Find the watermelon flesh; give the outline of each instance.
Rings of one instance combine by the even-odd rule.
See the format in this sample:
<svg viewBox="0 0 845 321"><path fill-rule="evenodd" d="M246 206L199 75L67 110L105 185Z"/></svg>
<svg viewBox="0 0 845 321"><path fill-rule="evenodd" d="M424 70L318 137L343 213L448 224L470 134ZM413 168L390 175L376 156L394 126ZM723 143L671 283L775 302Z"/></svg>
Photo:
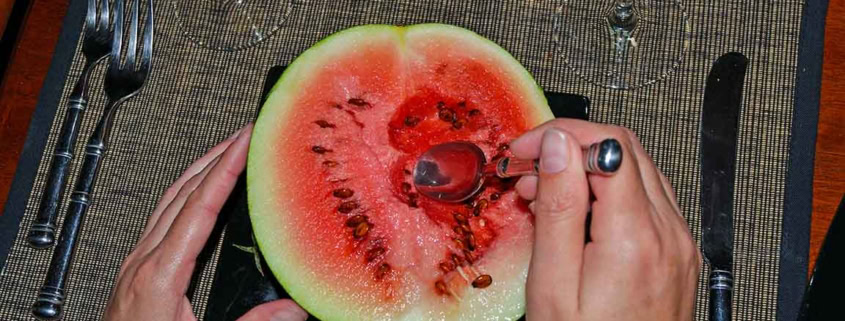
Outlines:
<svg viewBox="0 0 845 321"><path fill-rule="evenodd" d="M440 203L415 193L410 174L419 155L435 144L458 140L475 142L484 150L488 160L508 154L507 143L521 133L553 117L542 93L528 72L501 47L463 28L437 24L425 24L402 27L379 25L353 27L330 36L303 53L287 69L273 89L255 125L248 161L248 186L250 214L257 242L272 272L294 300L320 320L516 319L524 313L524 288L531 251L533 224L526 205L513 190L513 181L490 180L480 194L465 204Z"/></svg>

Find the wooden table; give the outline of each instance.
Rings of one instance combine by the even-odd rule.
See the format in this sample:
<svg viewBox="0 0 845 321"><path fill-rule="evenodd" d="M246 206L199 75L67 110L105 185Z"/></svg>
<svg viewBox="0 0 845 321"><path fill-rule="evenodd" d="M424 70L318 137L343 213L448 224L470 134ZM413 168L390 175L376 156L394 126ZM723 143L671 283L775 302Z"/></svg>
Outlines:
<svg viewBox="0 0 845 321"><path fill-rule="evenodd" d="M0 206L5 203L25 138L31 115L36 105L39 93L51 59L61 26L62 18L67 10L68 0L40 0L34 2L30 10L9 67L0 87L0 161ZM829 6L825 45L821 106L815 164L814 190L810 258L811 267L845 188L845 133L845 80L845 43L837 38L845 31L845 0L831 0ZM6 15L0 11L0 16Z"/></svg>
<svg viewBox="0 0 845 321"><path fill-rule="evenodd" d="M823 239L845 190L845 142L845 129L843 125L845 121L845 65L845 43L838 38L845 30L845 0L830 0L825 31L825 42L821 100L817 141L816 146L813 193L813 209L811 230L810 267L814 263Z"/></svg>

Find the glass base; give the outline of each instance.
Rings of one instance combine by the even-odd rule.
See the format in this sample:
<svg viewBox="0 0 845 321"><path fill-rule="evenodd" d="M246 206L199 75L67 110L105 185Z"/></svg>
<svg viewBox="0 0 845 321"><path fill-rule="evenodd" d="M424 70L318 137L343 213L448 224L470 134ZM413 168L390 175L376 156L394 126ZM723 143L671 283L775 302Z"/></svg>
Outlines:
<svg viewBox="0 0 845 321"><path fill-rule="evenodd" d="M280 29L282 24L286 21L293 10L295 0L170 0L176 14L176 19L181 32L190 42L207 49L223 51L237 51L254 46L270 37Z"/></svg>
<svg viewBox="0 0 845 321"><path fill-rule="evenodd" d="M565 0L557 9L553 37L558 54L562 56L567 67L581 78L591 83L602 87L624 90L639 88L664 80L677 70L689 49L691 38L691 24L686 10L678 0L646 0L628 1L633 3L633 17L627 17L626 21L633 21L629 24L621 25L618 19L614 19L618 1L610 0Z"/></svg>

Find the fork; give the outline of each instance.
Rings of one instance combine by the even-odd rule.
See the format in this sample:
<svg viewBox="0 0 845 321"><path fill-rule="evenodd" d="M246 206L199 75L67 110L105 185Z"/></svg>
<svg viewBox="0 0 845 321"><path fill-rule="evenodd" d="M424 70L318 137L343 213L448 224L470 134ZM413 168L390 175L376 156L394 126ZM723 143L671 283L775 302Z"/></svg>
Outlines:
<svg viewBox="0 0 845 321"><path fill-rule="evenodd" d="M144 84L151 70L153 37L153 9L152 0L147 0L148 6L147 15L143 33L143 45L140 49L140 57L136 57L138 41L139 0L133 1L131 6L127 48L124 65L121 49L123 33L123 14L124 0L114 0L115 10L114 35L111 50L111 60L106 75L104 86L108 101L103 114L86 144L84 160L70 200L58 243L55 248L44 284L40 289L32 311L34 315L41 318L50 319L58 317L61 313L65 295L66 276L71 265L77 237L81 228L84 216L89 206L98 170L107 147L108 140L118 108L121 104L138 93Z"/></svg>
<svg viewBox="0 0 845 321"><path fill-rule="evenodd" d="M84 112L88 104L88 86L91 73L95 66L109 56L113 35L109 29L109 0L101 0L99 14L97 8L97 0L88 0L88 6L83 28L83 38L82 51L85 61L81 74L69 97L65 118L56 145L49 169L45 188L42 194L36 218L32 224L27 236L28 243L35 248L45 248L50 246L55 242L56 222L59 203L64 194L64 190L75 144Z"/></svg>

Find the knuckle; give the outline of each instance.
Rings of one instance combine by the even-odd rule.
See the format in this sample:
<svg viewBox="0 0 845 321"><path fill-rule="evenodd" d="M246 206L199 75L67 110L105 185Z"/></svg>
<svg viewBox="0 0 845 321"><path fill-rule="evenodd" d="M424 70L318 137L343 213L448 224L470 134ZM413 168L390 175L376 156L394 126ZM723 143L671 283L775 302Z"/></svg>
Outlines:
<svg viewBox="0 0 845 321"><path fill-rule="evenodd" d="M166 262L162 256L157 254L150 254L143 261L139 263L134 274L131 279L130 290L138 295L148 295L152 293L169 295L176 294L177 290L177 282L172 282L174 275L171 267L167 266Z"/></svg>
<svg viewBox="0 0 845 321"><path fill-rule="evenodd" d="M581 197L575 192L571 190L562 190L551 193L545 193L537 198L535 206L535 213L560 216L572 216L564 214L572 213L572 214L580 212L580 209L586 208L585 198Z"/></svg>
<svg viewBox="0 0 845 321"><path fill-rule="evenodd" d="M563 196L548 196L550 197L545 197L538 200L534 208L539 212L552 213L562 212L573 207L575 202L572 198Z"/></svg>
<svg viewBox="0 0 845 321"><path fill-rule="evenodd" d="M611 134L621 141L631 141L632 139L636 139L636 134L628 128L626 127L615 125L609 125L609 133Z"/></svg>
<svg viewBox="0 0 845 321"><path fill-rule="evenodd" d="M138 264L136 273L135 274L135 278L144 280L145 279L155 275L160 271L157 265L155 260L146 259L142 261Z"/></svg>
<svg viewBox="0 0 845 321"><path fill-rule="evenodd" d="M611 131L612 136L616 137L619 142L622 146L624 150L633 153L635 149L640 145L640 141L636 133L626 127L618 126L613 125Z"/></svg>
<svg viewBox="0 0 845 321"><path fill-rule="evenodd" d="M622 138L633 144L634 143L639 142L639 138L638 138L637 134L627 127L618 126L616 127L621 138Z"/></svg>
<svg viewBox="0 0 845 321"><path fill-rule="evenodd" d="M118 274L118 278L122 277L136 264L134 256L135 256L135 253L133 252L123 261L120 267Z"/></svg>
<svg viewBox="0 0 845 321"><path fill-rule="evenodd" d="M664 189L668 201L671 206L671 211L670 215L673 215L679 217L683 217L682 213L678 204L677 196L670 184L668 188ZM667 179L667 184L669 184L668 181Z"/></svg>
<svg viewBox="0 0 845 321"><path fill-rule="evenodd" d="M184 184L180 190L179 190L174 199L184 199L189 197L192 193L193 192L193 188L191 188L193 177L192 179L188 181L185 185Z"/></svg>
<svg viewBox="0 0 845 321"><path fill-rule="evenodd" d="M692 265L696 266L701 264L701 260L700 251L687 228L682 227L678 227L675 233L674 243L676 244L677 252L676 256L681 264Z"/></svg>
<svg viewBox="0 0 845 321"><path fill-rule="evenodd" d="M567 123L567 122L571 121L570 119L560 118L556 118L548 122L548 124L554 127L559 128L565 128Z"/></svg>
<svg viewBox="0 0 845 321"><path fill-rule="evenodd" d="M621 140L629 149L640 145L640 140L636 133L630 129L626 127L617 127Z"/></svg>
<svg viewBox="0 0 845 321"><path fill-rule="evenodd" d="M178 194L181 190L180 186L174 184L167 188L167 189L164 194L165 198L169 196L173 196L178 195Z"/></svg>
<svg viewBox="0 0 845 321"><path fill-rule="evenodd" d="M688 253L688 258L690 263L697 266L703 264L703 260L701 254L700 249L697 245L692 239L689 233L685 233L686 245L686 253Z"/></svg>
<svg viewBox="0 0 845 321"><path fill-rule="evenodd" d="M198 221L204 221L209 220L214 221L219 212L220 209L210 204L201 197L197 197L195 194L194 197L189 197L183 207L182 212L189 213L193 217L195 222Z"/></svg>
<svg viewBox="0 0 845 321"><path fill-rule="evenodd" d="M704 264L702 256L698 248L697 247L693 247L690 251L692 254L690 257L688 262L692 265L696 267L702 266Z"/></svg>
<svg viewBox="0 0 845 321"><path fill-rule="evenodd" d="M242 171L239 169L233 166L224 166L223 169L224 177L228 180L237 180Z"/></svg>
<svg viewBox="0 0 845 321"><path fill-rule="evenodd" d="M664 251L661 244L647 241L643 238L630 239L622 245L624 250L619 252L619 255L623 256L625 260L633 266L638 266L643 268L652 269L662 256Z"/></svg>
<svg viewBox="0 0 845 321"><path fill-rule="evenodd" d="M640 262L656 262L665 252L665 247L658 232L652 227L647 227L645 228L639 228L637 233L633 233L624 241L622 254L623 253L630 255L630 259Z"/></svg>

